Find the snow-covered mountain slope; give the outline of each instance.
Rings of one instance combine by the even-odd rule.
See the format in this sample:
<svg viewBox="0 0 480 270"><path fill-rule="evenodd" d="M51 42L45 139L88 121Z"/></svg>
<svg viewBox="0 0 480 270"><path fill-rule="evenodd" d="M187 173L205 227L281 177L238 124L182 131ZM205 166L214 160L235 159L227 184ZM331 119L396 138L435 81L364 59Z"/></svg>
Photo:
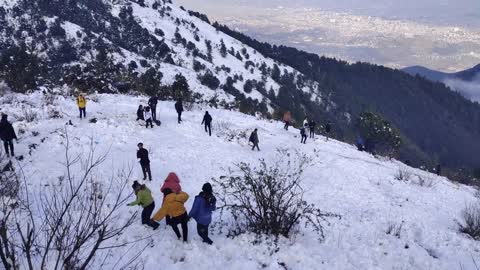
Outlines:
<svg viewBox="0 0 480 270"><path fill-rule="evenodd" d="M274 112L270 99L278 95L280 87L287 81L279 79L284 77L288 78L290 90L303 92L309 95L311 100L321 102L317 83L303 79L303 75L290 67L277 63L229 36L220 32L194 14L168 1L162 0L123 0L119 1L93 0L84 3L56 1L33 0L29 1L0 2L3 18L0 28L0 36L4 44L0 48L0 52L12 50L17 47L35 58L35 66L31 67L33 80L26 88L32 90L39 86L60 86L66 84L88 92L98 91L103 92L142 91L151 94L170 91L159 87L172 85L176 80L176 75L180 74L185 77L193 92L199 94L201 99L222 101L233 103L247 100L255 105L262 104L264 112ZM10 83L11 88L24 88L26 82ZM10 76L5 76L8 84Z"/></svg>
<svg viewBox="0 0 480 270"><path fill-rule="evenodd" d="M87 153L91 137L98 153L109 152L107 160L95 174L100 181L107 185L113 170L134 165L134 179L141 179L140 167L136 161L136 143L143 142L150 153L154 181L145 183L152 189L156 202L163 200L159 188L168 173L174 170L181 179L182 188L192 196L198 193L203 183L224 173L222 169L242 161L255 164L261 158L271 161L278 147L307 153L314 163L302 176L306 200L320 208L341 215L341 219L329 219L330 225L325 228L326 237L323 243L317 242L317 235L309 229L299 228L301 234L293 239L280 241L278 252L271 254L268 244L252 244L253 237L247 234L230 240L225 234L212 233L213 246L203 245L196 234L194 221L189 223L190 230L189 243L184 245L176 239L170 228L166 228L163 222L159 230L154 232L140 225L140 220L123 235L121 241L135 240L147 237L131 250L135 250L150 240L154 244L142 252L140 258L146 269L317 269L437 269L475 269L472 258L479 258L480 243L458 233L456 221L465 205L475 200L472 188L451 183L446 179L412 168L411 172L433 181L433 186L427 187L395 180L394 176L404 165L396 161L385 161L356 150L353 146L333 140L327 142L320 136L302 146L297 129L285 131L281 122L263 120L236 112L217 109L196 107L184 113L184 123L177 124L172 102L160 102L158 114L162 122L161 127L146 129L135 122L135 114L138 104L146 102L147 98L118 95L100 95L88 104L86 116L98 118L97 124L78 119L76 106L72 98L57 97L52 105L47 106L40 92L29 95L6 95L0 98L1 111L9 114L16 130L20 132L17 154L25 156L21 163L31 192L41 192L46 185L57 184L59 176L64 175L63 162L65 127L68 132L73 153ZM258 127L261 152L252 152L245 139L229 141L223 134L227 131L237 134L243 131L248 132ZM213 116L213 136L209 138L200 124L205 109ZM26 111L37 112L39 120L29 123L19 121ZM399 238L385 232L391 224L402 226ZM51 106L62 110L62 118L52 120L48 117ZM124 206L125 217L138 209ZM75 126L64 125L70 118ZM186 204L191 207L194 198L190 198ZM27 147L37 143L35 149ZM214 220L219 218L216 212Z"/></svg>

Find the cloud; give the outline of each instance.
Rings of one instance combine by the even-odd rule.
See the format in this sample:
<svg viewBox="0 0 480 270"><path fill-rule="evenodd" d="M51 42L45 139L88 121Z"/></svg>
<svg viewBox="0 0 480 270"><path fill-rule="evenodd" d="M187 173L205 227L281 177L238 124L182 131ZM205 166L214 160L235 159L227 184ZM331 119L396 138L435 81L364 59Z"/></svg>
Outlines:
<svg viewBox="0 0 480 270"><path fill-rule="evenodd" d="M479 102L480 104L480 73L476 75L476 77L471 81L466 81L455 79L448 79L443 82L452 89L459 92L461 94L465 97L473 101Z"/></svg>

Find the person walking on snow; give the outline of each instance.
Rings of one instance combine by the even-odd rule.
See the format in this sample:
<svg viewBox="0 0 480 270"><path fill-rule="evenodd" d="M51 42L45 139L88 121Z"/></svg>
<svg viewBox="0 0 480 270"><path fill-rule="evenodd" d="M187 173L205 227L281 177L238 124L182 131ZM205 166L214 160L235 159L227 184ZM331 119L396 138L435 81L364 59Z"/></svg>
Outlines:
<svg viewBox="0 0 480 270"><path fill-rule="evenodd" d="M0 124L0 138L3 142L4 147L7 157L10 157L10 154L13 158L15 156L14 152L14 148L13 139L15 139L18 143L18 139L17 137L14 129L12 125L8 120L8 116L6 114L2 114Z"/></svg>
<svg viewBox="0 0 480 270"><path fill-rule="evenodd" d="M183 111L184 111L183 107L182 98L179 98L177 102L175 103L175 107L178 117L178 123L180 124L182 121L181 116Z"/></svg>
<svg viewBox="0 0 480 270"><path fill-rule="evenodd" d="M301 143L306 144L307 135L306 133L306 129L305 127L301 127L300 131L301 137Z"/></svg>
<svg viewBox="0 0 480 270"><path fill-rule="evenodd" d="M305 118L303 122L303 127L308 128L309 124L308 118Z"/></svg>
<svg viewBox="0 0 480 270"><path fill-rule="evenodd" d="M149 107L147 107L149 106L145 107L144 116L146 124L146 128L148 128L150 124L150 127L153 128L152 114Z"/></svg>
<svg viewBox="0 0 480 270"><path fill-rule="evenodd" d="M204 116L201 124L204 124L205 126L205 132L208 132L209 134L210 137L211 135L211 126L212 118L208 111L207 110ZM207 130L208 128L208 131Z"/></svg>
<svg viewBox="0 0 480 270"><path fill-rule="evenodd" d="M179 178L174 172L170 172L164 182L160 190L163 193L165 189L169 188L170 189L174 192L172 193L178 193L182 191ZM171 217L167 215L166 218L166 224L169 226ZM165 196L164 199L162 200L165 200Z"/></svg>
<svg viewBox="0 0 480 270"><path fill-rule="evenodd" d="M164 201L161 208L159 209L153 217L153 221L159 221L167 216L171 217L169 224L171 226L177 237L180 240L183 234L183 241L187 243L188 237L188 222L189 218L186 210L184 204L188 199L190 195L184 192L174 193L170 188L166 188L163 192L164 196ZM181 235L178 228L178 224L181 224L182 233Z"/></svg>
<svg viewBox="0 0 480 270"><path fill-rule="evenodd" d="M216 199L213 194L213 190L210 183L205 183L202 187L202 191L196 196L192 207L189 213L189 217L194 219L197 223L197 232L204 242L210 245L214 242L209 238L208 233L209 226L211 222L212 218L212 212L216 210Z"/></svg>
<svg viewBox="0 0 480 270"><path fill-rule="evenodd" d="M326 141L328 141L331 130L331 125L330 121L328 121L325 126L325 130L326 134L325 133L326 139Z"/></svg>
<svg viewBox="0 0 480 270"><path fill-rule="evenodd" d="M156 96L152 96L148 101L148 104L151 110L153 122L157 120L156 113L156 109L158 101L158 98Z"/></svg>
<svg viewBox="0 0 480 270"><path fill-rule="evenodd" d="M80 93L76 100L76 102L78 106L80 114L80 119L82 119L82 115L83 113L83 117L86 118L86 107L87 101L83 94L81 93Z"/></svg>
<svg viewBox="0 0 480 270"><path fill-rule="evenodd" d="M288 111L284 114L283 119L283 120L285 124L284 129L287 130L290 125L291 121L291 113L292 112Z"/></svg>
<svg viewBox="0 0 480 270"><path fill-rule="evenodd" d="M143 121L145 120L144 115L144 109L142 105L139 105L138 109L137 110L137 117L136 121L143 120Z"/></svg>
<svg viewBox="0 0 480 270"><path fill-rule="evenodd" d="M313 119L311 120L310 120L309 124L310 138L312 138L313 140L315 133L315 129L316 123Z"/></svg>
<svg viewBox="0 0 480 270"><path fill-rule="evenodd" d="M143 208L141 218L142 223L151 227L155 230L159 227L158 223L151 220L151 215L155 207L155 203L150 190L144 185L139 184L137 181L134 181L132 187L134 190L136 197L135 201L128 204L128 206L133 206L138 205Z"/></svg>
<svg viewBox="0 0 480 270"><path fill-rule="evenodd" d="M258 129L255 129L251 134L249 140L249 141L253 143L252 151L254 151L255 147L260 151L258 144L259 142L258 133Z"/></svg>
<svg viewBox="0 0 480 270"><path fill-rule="evenodd" d="M144 148L143 147L143 143L139 143L138 146L139 150L137 152L137 158L139 161L142 169L143 175L144 176L143 180L146 180L148 173L148 177L151 182L152 180L152 176L150 168L150 164L149 155L148 151Z"/></svg>

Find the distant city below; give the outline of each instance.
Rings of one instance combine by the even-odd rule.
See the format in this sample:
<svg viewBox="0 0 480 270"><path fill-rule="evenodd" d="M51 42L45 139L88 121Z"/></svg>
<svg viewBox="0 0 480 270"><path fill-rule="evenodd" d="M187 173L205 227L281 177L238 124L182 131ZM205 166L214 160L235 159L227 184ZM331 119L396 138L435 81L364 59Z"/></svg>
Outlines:
<svg viewBox="0 0 480 270"><path fill-rule="evenodd" d="M371 62L397 68L401 68L414 65L420 65L447 72L454 72L469 68L480 63L480 0L460 0L454 1L440 0L407 0L403 1L385 0L325 0L321 1L305 0L294 1L278 0L257 1L249 0L205 0L199 1L187 0L176 1L188 9L199 11L218 21L256 38L270 43L291 46L314 53L343 59L351 62L360 61Z"/></svg>

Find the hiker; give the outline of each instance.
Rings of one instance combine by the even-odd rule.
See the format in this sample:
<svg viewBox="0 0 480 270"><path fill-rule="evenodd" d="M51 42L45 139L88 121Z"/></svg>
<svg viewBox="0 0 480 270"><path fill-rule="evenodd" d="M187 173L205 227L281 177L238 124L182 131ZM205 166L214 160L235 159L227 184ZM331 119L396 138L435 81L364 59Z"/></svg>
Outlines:
<svg viewBox="0 0 480 270"><path fill-rule="evenodd" d="M182 191L179 178L174 172L170 172L164 182L160 190L162 192L167 188L171 189L174 193L178 193Z"/></svg>
<svg viewBox="0 0 480 270"><path fill-rule="evenodd" d="M360 136L358 136L356 142L356 144L358 151L364 151L365 149L365 143L364 139Z"/></svg>
<svg viewBox="0 0 480 270"><path fill-rule="evenodd" d="M153 218L153 221L161 221L164 217L169 216L171 217L169 223L176 235L179 240L180 240L183 234L183 241L187 243L188 237L188 220L189 220L187 212L183 204L188 200L189 196L188 194L184 192L174 193L169 187L163 190L164 197L164 201L162 206L156 213ZM178 228L178 224L181 224L182 232L182 235L181 235Z"/></svg>
<svg viewBox="0 0 480 270"><path fill-rule="evenodd" d="M249 139L250 140L248 141L253 143L252 151L254 151L255 147L260 151L258 144L259 143L258 132L257 134L258 130L259 129L255 129L251 134Z"/></svg>
<svg viewBox="0 0 480 270"><path fill-rule="evenodd" d="M330 132L331 132L331 125L330 121L328 121L325 126L325 131L326 141L328 141Z"/></svg>
<svg viewBox="0 0 480 270"><path fill-rule="evenodd" d="M201 124L204 124L205 126L205 132L208 132L209 134L210 137L211 135L211 126L212 118L208 111L207 110L204 116ZM208 127L208 131L207 130Z"/></svg>
<svg viewBox="0 0 480 270"><path fill-rule="evenodd" d="M156 113L156 109L158 101L158 98L156 96L152 96L148 101L148 104L151 110L153 122L157 120Z"/></svg>
<svg viewBox="0 0 480 270"><path fill-rule="evenodd" d="M139 105L138 109L137 110L137 117L136 121L141 120L145 120L144 115L144 109L142 105Z"/></svg>
<svg viewBox="0 0 480 270"><path fill-rule="evenodd" d="M182 98L179 98L177 102L175 104L175 108L177 112L178 116L178 123L180 124L182 122L181 115L184 109L183 108Z"/></svg>
<svg viewBox="0 0 480 270"><path fill-rule="evenodd" d="M212 218L212 211L216 211L216 199L213 195L213 191L212 187L210 183L205 183L202 187L202 191L196 196L192 207L189 213L189 217L194 219L197 223L197 232L204 242L210 245L214 242L208 236L208 228L211 222Z"/></svg>
<svg viewBox="0 0 480 270"><path fill-rule="evenodd" d="M288 111L284 114L283 119L283 120L285 124L284 129L287 130L290 125L291 119L291 113L292 112Z"/></svg>
<svg viewBox="0 0 480 270"><path fill-rule="evenodd" d="M159 227L158 223L151 220L151 215L155 207L155 203L150 190L144 184L140 184L135 180L132 186L134 190L136 197L137 197L135 201L128 204L128 206L133 206L138 205L143 208L141 218L142 223L151 227L155 230Z"/></svg>
<svg viewBox="0 0 480 270"><path fill-rule="evenodd" d="M315 129L316 123L313 119L311 120L310 120L309 124L310 138L312 138L313 140L315 133Z"/></svg>
<svg viewBox="0 0 480 270"><path fill-rule="evenodd" d="M149 124L152 129L153 127L152 116L152 112L151 112L149 107L147 107L149 106L145 107L144 116L146 124L146 127L148 130Z"/></svg>
<svg viewBox="0 0 480 270"><path fill-rule="evenodd" d="M303 122L303 127L308 128L309 124L308 118L305 118Z"/></svg>
<svg viewBox="0 0 480 270"><path fill-rule="evenodd" d="M0 123L0 139L3 141L4 147L7 157L10 157L10 154L13 158L15 156L14 152L14 148L13 139L15 139L18 143L18 139L17 137L14 129L12 125L8 120L8 115L2 113L2 115Z"/></svg>
<svg viewBox="0 0 480 270"><path fill-rule="evenodd" d="M441 166L442 165L438 164L435 169L437 176L441 176Z"/></svg>
<svg viewBox="0 0 480 270"><path fill-rule="evenodd" d="M170 172L164 182L160 190L163 193L164 190L168 188L172 190L173 193L178 193L182 191L179 178L174 172ZM169 225L171 217L167 215L166 218L166 224ZM163 199L165 202L165 197Z"/></svg>
<svg viewBox="0 0 480 270"><path fill-rule="evenodd" d="M142 169L143 175L144 176L143 180L146 180L148 173L148 177L150 181L152 181L152 177L150 167L149 153L148 152L144 147L143 149L143 143L138 143L138 145L137 145L139 149L137 152L137 158L139 161Z"/></svg>
<svg viewBox="0 0 480 270"><path fill-rule="evenodd" d="M307 135L306 133L306 129L303 125L303 128L302 126L300 130L301 138L301 143L306 144Z"/></svg>
<svg viewBox="0 0 480 270"><path fill-rule="evenodd" d="M82 115L83 113L83 117L86 118L86 105L87 101L83 94L81 93L80 93L76 100L79 109L80 115L80 119L82 119Z"/></svg>

